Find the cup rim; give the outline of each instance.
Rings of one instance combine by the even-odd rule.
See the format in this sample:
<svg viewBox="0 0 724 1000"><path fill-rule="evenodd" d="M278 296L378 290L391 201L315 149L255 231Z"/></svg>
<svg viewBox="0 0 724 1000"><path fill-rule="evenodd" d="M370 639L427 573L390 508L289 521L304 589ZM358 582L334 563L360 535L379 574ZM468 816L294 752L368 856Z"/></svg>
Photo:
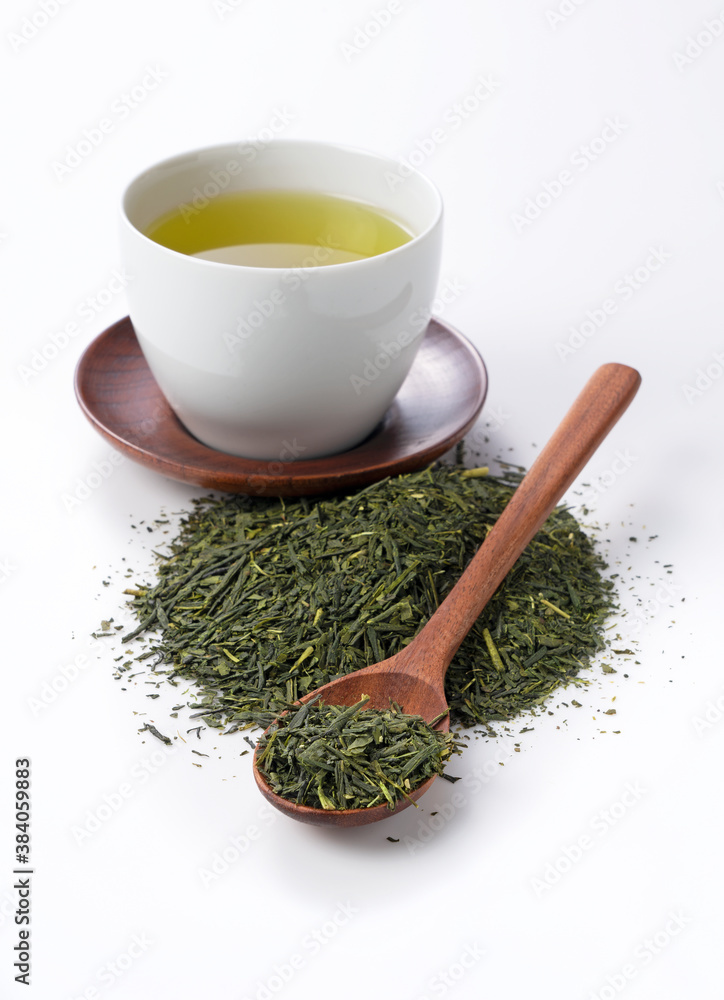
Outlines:
<svg viewBox="0 0 724 1000"><path fill-rule="evenodd" d="M180 252L157 242L146 235L131 220L128 210L128 201L134 188L139 185L152 173L170 168L188 159L201 155L221 156L251 148L258 150L259 143L251 139L234 142L221 143L189 149L154 162L135 175L123 188L119 206L122 223L138 237L174 258L193 261L194 265L205 265L214 269L262 272L269 274L292 271L315 272L320 270L318 265L293 267L266 267L209 260ZM412 176L426 187L434 200L434 216L428 225L404 244L382 253L352 261L324 265L324 270L374 265L375 261L397 255L422 241L441 224L444 212L442 196L437 186L430 178L415 167L404 164L408 173L403 181ZM389 165L390 169L399 168L400 163L389 156L357 146L322 140L310 140L298 138L274 138L263 144L263 148L278 147L332 150L372 159Z"/></svg>

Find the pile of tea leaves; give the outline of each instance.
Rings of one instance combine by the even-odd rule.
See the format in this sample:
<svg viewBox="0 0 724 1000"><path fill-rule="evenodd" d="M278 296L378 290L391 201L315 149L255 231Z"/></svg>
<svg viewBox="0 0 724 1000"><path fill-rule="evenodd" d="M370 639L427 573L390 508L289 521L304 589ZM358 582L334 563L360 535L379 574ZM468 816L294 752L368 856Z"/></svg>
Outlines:
<svg viewBox="0 0 724 1000"><path fill-rule="evenodd" d="M199 499L182 519L168 555L160 557L156 583L134 587L132 607L141 624L124 641L148 634L144 659L155 654L155 668L175 684L180 677L195 682L198 699L191 707L200 710L208 724L233 730L267 725L292 703L325 682L395 654L413 638L448 593L506 505L522 474L513 467L496 476L460 465L439 464L426 470L379 481L348 495L293 499L216 495ZM616 602L612 583L604 576L605 564L590 538L570 511L560 506L551 515L502 584L460 648L445 680L452 725L465 727L512 718L545 702L555 690L576 679L605 645L602 632Z"/></svg>
<svg viewBox="0 0 724 1000"><path fill-rule="evenodd" d="M438 718L429 724L417 715L406 714L393 702L387 710L368 707L370 698L366 696L350 707L324 704L313 699L274 722L257 744L257 766L274 793L298 804L328 810L366 808L386 804L390 810L429 778L443 774L445 761L454 753L461 753L462 746L451 733L433 728Z"/></svg>

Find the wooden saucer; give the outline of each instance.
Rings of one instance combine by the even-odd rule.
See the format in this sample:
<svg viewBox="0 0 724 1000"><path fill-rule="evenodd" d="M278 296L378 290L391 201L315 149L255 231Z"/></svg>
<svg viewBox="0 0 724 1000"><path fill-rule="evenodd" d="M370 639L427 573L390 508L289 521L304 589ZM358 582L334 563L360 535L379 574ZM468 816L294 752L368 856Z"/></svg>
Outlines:
<svg viewBox="0 0 724 1000"><path fill-rule="evenodd" d="M365 441L349 451L330 457L281 463L235 457L206 447L189 433L170 408L149 369L128 316L105 330L89 345L79 361L75 375L75 390L80 406L95 429L125 456L173 479L214 490L262 496L316 495L358 487L388 476L424 468L464 437L480 413L486 396L488 380L484 362L473 346L457 331L435 319L431 321L407 379L381 423Z"/></svg>

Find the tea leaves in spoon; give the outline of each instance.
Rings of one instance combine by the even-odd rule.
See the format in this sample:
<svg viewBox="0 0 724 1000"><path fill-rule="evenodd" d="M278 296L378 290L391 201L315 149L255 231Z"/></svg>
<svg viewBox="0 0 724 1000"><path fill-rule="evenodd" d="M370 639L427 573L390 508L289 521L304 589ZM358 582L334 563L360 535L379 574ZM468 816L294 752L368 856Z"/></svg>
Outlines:
<svg viewBox="0 0 724 1000"><path fill-rule="evenodd" d="M393 703L387 711L367 708L369 699L365 697L355 704L347 707L326 704L313 700L279 718L260 739L257 746L257 766L273 792L297 804L328 810L366 808L386 804L391 811L400 799L409 797L410 793L429 778L443 773L445 761L454 753L461 753L461 746L452 734L435 729L420 717L404 713Z"/></svg>

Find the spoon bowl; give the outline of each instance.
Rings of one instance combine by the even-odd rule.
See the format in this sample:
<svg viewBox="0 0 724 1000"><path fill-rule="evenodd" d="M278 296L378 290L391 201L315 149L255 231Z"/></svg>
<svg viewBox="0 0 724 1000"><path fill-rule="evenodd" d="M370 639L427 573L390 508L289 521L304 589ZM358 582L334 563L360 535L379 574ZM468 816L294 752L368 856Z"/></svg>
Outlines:
<svg viewBox="0 0 724 1000"><path fill-rule="evenodd" d="M390 700L402 706L407 714L419 715L428 722L442 716L434 727L442 731L449 731L448 705L442 689L430 683L418 674L404 669L408 658L414 671L415 658L405 657L408 648L379 663L361 669L323 685L301 699L300 704L318 696L328 704L350 706L358 703L363 696L369 697L368 707L383 710L389 708ZM268 801L283 813L297 820L316 825L348 827L366 824L384 819L400 811L422 796L434 781L434 775L412 790L406 798L400 799L392 809L385 803L372 807L341 810L327 810L298 804L275 793L256 764L257 754L255 750L254 759L254 775L258 788Z"/></svg>
<svg viewBox="0 0 724 1000"><path fill-rule="evenodd" d="M466 635L513 565L634 397L642 380L638 372L625 365L605 364L594 373L535 462L451 592L411 642L394 656L323 685L303 698L302 703L319 696L328 704L352 706L365 694L370 698L370 707L384 709L392 699L405 713L419 715L429 723L448 710L443 684L448 667ZM327 810L299 804L275 794L259 769L255 750L254 773L258 788L272 805L294 819L318 825L348 827L372 823L391 816L420 797L432 783L432 777L390 809L387 804L348 810ZM437 725L444 730L450 728L447 714Z"/></svg>

